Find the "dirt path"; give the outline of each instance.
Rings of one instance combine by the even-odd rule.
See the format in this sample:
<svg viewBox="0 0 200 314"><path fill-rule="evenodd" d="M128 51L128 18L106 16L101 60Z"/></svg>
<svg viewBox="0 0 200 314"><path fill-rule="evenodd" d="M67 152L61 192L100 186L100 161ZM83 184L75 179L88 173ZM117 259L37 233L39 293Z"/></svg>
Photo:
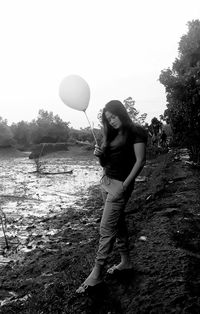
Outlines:
<svg viewBox="0 0 200 314"><path fill-rule="evenodd" d="M123 313L127 314L144 313L200 313L200 214L199 191L200 187L199 170L193 169L181 160L181 151L176 151L153 160L143 171L143 175L147 175L148 181L138 182L131 199L127 206L127 221L129 226L131 255L134 268L128 275L120 276L113 278L105 277L105 283L93 292L85 296L77 296L74 291L86 276L92 266L98 242L98 230L102 203L97 186L92 189L88 200L84 201L83 207L88 210L76 212L70 209L43 222L47 229L53 226L60 229L59 233L50 237L48 242L43 247L37 248L24 256L16 263L9 263L0 273L1 287L1 295L10 293L10 300L0 307L1 313L51 313L112 314ZM118 255L115 249L108 262L108 266L118 261Z"/></svg>

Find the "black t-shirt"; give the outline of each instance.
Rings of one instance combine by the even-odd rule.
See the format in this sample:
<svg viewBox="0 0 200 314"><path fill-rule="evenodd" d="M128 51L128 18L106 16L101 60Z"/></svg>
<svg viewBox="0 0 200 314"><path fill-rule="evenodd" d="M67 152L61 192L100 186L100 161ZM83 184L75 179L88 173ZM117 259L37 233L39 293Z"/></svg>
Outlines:
<svg viewBox="0 0 200 314"><path fill-rule="evenodd" d="M134 150L134 144L139 143L146 143L146 138L143 133L139 132L138 133L136 128L123 134L118 134L115 138L106 149L104 153L100 158L100 162L104 169L105 174L109 177L117 180L124 181L127 177L131 171L136 161L136 158Z"/></svg>

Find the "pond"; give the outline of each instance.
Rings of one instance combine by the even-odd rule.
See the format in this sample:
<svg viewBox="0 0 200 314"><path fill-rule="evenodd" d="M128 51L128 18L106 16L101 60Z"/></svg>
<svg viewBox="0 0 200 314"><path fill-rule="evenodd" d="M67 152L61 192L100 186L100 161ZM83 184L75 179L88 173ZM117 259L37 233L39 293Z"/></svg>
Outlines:
<svg viewBox="0 0 200 314"><path fill-rule="evenodd" d="M102 170L97 159L88 154L87 156L59 157L44 157L41 159L42 167L42 171L50 174L40 174L35 172L36 168L35 162L27 157L9 158L5 158L1 159L0 170L0 181L1 213L6 215L6 233L7 237L17 237L20 243L25 243L28 236L28 226L35 224L36 220L45 216L50 216L67 209L71 206L75 208L80 207L81 202L77 201L88 197L88 188L93 185L98 184L102 174ZM2 239L4 235L1 229L0 238ZM53 234L54 230L49 230L49 233Z"/></svg>
<svg viewBox="0 0 200 314"><path fill-rule="evenodd" d="M34 161L31 160L25 157L21 158L13 158L1 160L0 171L0 178L1 182L0 189L0 196L6 200L1 207L6 214L14 214L26 216L34 215L38 216L46 214L53 209L53 211L60 210L60 204L68 206L73 204L77 199L85 195L88 187L99 182L102 171L96 159L86 157L51 158L42 159L42 172L49 173L44 175L43 174L35 173L36 167Z"/></svg>

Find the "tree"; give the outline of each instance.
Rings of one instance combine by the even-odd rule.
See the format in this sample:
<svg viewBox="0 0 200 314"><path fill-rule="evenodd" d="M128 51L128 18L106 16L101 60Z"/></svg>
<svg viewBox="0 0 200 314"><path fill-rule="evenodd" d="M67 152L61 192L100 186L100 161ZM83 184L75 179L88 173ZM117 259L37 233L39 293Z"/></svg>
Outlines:
<svg viewBox="0 0 200 314"><path fill-rule="evenodd" d="M177 143L187 146L192 150L198 146L198 150L200 150L200 144L199 140L200 134L200 20L194 20L187 23L188 27L188 33L182 36L180 40L178 50L179 54L173 64L171 69L162 70L159 79L160 81L165 87L167 99L167 109L165 112L165 117L170 123Z"/></svg>
<svg viewBox="0 0 200 314"><path fill-rule="evenodd" d="M126 109L129 115L134 122L138 121L137 120L137 116L139 115L139 111L135 108L135 101L131 98L133 97L129 97L127 98L123 101L123 102Z"/></svg>
<svg viewBox="0 0 200 314"><path fill-rule="evenodd" d="M53 112L49 112L42 109L40 109L38 115L37 120L34 121L35 125L35 127L34 132L32 136L33 140L34 143L38 143L47 142L51 143L60 142L64 142L68 140L69 134L69 122L65 122L57 115L53 116Z"/></svg>
<svg viewBox="0 0 200 314"><path fill-rule="evenodd" d="M11 127L14 137L17 143L26 147L32 144L37 144L46 142L47 143L66 142L69 137L69 122L65 122L57 115L54 116L52 112L46 111L42 109L38 113L38 117L30 122L21 121L17 123L12 123Z"/></svg>
<svg viewBox="0 0 200 314"><path fill-rule="evenodd" d="M0 118L0 147L8 147L13 145L14 144L12 131L11 130L9 126L7 124L7 120L4 120L1 116Z"/></svg>
<svg viewBox="0 0 200 314"><path fill-rule="evenodd" d="M30 144L31 134L30 124L29 123L24 121L21 121L17 123L13 123L11 126L11 128L14 138L14 140L19 144L24 146L28 146Z"/></svg>

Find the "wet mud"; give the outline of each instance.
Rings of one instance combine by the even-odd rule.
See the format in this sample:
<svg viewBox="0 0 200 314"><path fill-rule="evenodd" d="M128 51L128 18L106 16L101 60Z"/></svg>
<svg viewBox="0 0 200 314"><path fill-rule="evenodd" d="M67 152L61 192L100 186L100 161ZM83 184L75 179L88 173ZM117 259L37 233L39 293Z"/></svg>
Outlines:
<svg viewBox="0 0 200 314"><path fill-rule="evenodd" d="M61 210L35 218L25 227L29 235L25 240L28 251L19 249L12 236L8 237L10 247L3 256L10 259L5 265L1 264L0 279L1 283L0 296L1 302L0 313L7 313L94 313L105 314L129 313L200 313L200 192L199 169L195 169L188 161L187 150L174 150L148 162L136 184L135 189L126 208L126 216L130 237L130 249L133 268L130 272L111 276L104 274L104 282L84 295L78 295L74 292L88 274L93 265L96 250L98 246L98 236L100 219L102 211L102 202L98 183L92 184L82 196L71 206L63 206ZM117 263L119 259L118 253L115 248L108 261L107 267Z"/></svg>

